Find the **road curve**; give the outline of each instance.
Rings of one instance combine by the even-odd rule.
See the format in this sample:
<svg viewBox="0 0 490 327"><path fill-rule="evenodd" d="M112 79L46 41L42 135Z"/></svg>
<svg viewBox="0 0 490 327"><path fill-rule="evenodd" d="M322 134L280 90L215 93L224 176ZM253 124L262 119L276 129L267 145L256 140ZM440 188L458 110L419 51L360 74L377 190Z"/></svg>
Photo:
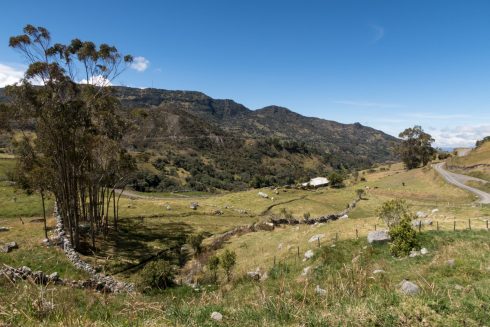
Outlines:
<svg viewBox="0 0 490 327"><path fill-rule="evenodd" d="M439 163L434 165L433 164L434 169L448 182L462 189L472 192L480 198L480 203L490 204L490 194L481 190L471 187L465 184L466 182L471 181L475 181L487 183L487 181L473 177L468 176L447 171L444 167L445 163Z"/></svg>

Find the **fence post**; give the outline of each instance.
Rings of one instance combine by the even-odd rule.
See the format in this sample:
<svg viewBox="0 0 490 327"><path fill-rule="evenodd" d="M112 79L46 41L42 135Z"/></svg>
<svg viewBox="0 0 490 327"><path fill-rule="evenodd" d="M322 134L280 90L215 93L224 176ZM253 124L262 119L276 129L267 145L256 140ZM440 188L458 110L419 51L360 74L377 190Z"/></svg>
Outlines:
<svg viewBox="0 0 490 327"><path fill-rule="evenodd" d="M377 228L376 224L375 223L374 228L376 232Z"/></svg>
<svg viewBox="0 0 490 327"><path fill-rule="evenodd" d="M471 230L471 221L469 217L468 222L469 230Z"/></svg>
<svg viewBox="0 0 490 327"><path fill-rule="evenodd" d="M454 221L453 226L453 231L457 230L456 229L456 221Z"/></svg>
<svg viewBox="0 0 490 327"><path fill-rule="evenodd" d="M298 260L300 258L300 254L299 245L297 248L297 252Z"/></svg>
<svg viewBox="0 0 490 327"><path fill-rule="evenodd" d="M338 233L336 233L336 241L338 241Z"/></svg>
<svg viewBox="0 0 490 327"><path fill-rule="evenodd" d="M419 232L420 234L421 230L422 223L420 219L418 225Z"/></svg>
<svg viewBox="0 0 490 327"><path fill-rule="evenodd" d="M489 222L487 218L486 223L486 228L488 231L489 227Z"/></svg>
<svg viewBox="0 0 490 327"><path fill-rule="evenodd" d="M276 266L276 256L274 256L274 266Z"/></svg>
<svg viewBox="0 0 490 327"><path fill-rule="evenodd" d="M319 246L320 248L320 237L317 237L318 248Z"/></svg>
<svg viewBox="0 0 490 327"><path fill-rule="evenodd" d="M356 239L358 239L358 229L356 229Z"/></svg>
<svg viewBox="0 0 490 327"><path fill-rule="evenodd" d="M439 230L439 225L438 221L436 221L436 226L438 232Z"/></svg>

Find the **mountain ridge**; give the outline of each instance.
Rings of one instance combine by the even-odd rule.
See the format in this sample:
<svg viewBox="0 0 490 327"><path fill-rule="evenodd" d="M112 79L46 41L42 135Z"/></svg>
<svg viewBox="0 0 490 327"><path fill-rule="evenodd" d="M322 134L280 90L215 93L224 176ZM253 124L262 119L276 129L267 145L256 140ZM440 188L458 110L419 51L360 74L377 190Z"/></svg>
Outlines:
<svg viewBox="0 0 490 327"><path fill-rule="evenodd" d="M399 140L383 132L358 123L346 124L315 117L307 117L281 106L273 105L253 110L230 99L214 99L199 91L177 91L157 89L140 89L116 86L115 93L121 103L120 115L127 119L132 127L126 131L122 145L134 155L138 163L139 171L132 184L138 190L172 190L187 189L201 190L224 189L232 190L300 182L316 176L325 175L334 170L350 171L367 168L374 164L395 160L391 149ZM7 101L0 88L0 101Z"/></svg>

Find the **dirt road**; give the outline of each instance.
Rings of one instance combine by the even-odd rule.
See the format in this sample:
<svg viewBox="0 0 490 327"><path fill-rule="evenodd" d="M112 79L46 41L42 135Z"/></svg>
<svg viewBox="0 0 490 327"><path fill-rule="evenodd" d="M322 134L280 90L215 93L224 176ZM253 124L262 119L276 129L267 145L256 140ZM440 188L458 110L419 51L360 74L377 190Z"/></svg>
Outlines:
<svg viewBox="0 0 490 327"><path fill-rule="evenodd" d="M433 166L436 171L448 182L462 189L472 192L480 198L479 203L490 204L490 194L481 190L471 187L465 184L466 182L470 181L474 181L486 183L487 181L480 179L447 171L444 167L445 163L438 163Z"/></svg>

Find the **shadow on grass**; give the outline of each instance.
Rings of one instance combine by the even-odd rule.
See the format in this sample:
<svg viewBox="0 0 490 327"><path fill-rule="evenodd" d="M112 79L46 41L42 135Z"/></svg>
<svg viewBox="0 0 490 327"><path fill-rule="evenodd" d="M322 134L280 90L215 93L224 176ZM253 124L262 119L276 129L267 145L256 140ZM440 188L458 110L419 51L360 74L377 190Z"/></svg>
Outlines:
<svg viewBox="0 0 490 327"><path fill-rule="evenodd" d="M147 262L159 258L167 260L177 265L183 265L187 259L186 254L181 251L182 246L186 243L187 237L194 231L193 227L188 224L181 222L169 222L140 219L125 219L120 222L118 231L111 231L108 237L104 240L100 240L97 256L102 257L111 258L106 267L111 274L128 273L135 273L144 267Z"/></svg>

